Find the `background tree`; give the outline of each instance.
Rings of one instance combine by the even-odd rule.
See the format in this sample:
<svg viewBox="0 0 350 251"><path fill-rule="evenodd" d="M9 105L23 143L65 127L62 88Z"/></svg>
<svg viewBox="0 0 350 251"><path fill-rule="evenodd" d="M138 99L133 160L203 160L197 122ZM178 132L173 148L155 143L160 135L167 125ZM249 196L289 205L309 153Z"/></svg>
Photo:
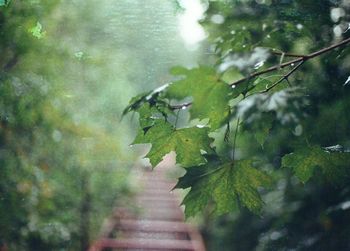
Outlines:
<svg viewBox="0 0 350 251"><path fill-rule="evenodd" d="M348 238L349 229L346 223L349 217L349 120L346 114L349 107L349 3L345 1L246 1L222 1L206 1L208 7L202 23L209 35L208 51L213 56L205 60L206 66L189 69L177 67L171 71L179 79L159 90L140 95L133 99L124 112L135 111L139 113L140 129L134 143L152 143L150 151L147 155L153 167L157 165L165 154L171 151L176 151L178 164L186 169L186 174L178 180L177 188L191 188L183 200L187 217L202 214L209 247L213 250L281 250L348 250L350 246ZM224 215L213 220L212 215ZM250 213L246 209L261 216L260 218Z"/></svg>
<svg viewBox="0 0 350 251"><path fill-rule="evenodd" d="M13 1L0 1L0 167L0 249L5 246L10 250L84 250L95 237L105 217L109 215L115 203L126 205L135 188L129 186L130 170L137 157L127 144L133 135L130 119L120 120L121 111L127 104L127 97L148 89L170 78L167 69L169 65L189 62L190 54L186 52L174 24L176 9L173 1L150 1L146 9L142 1L96 1L92 0L64 1Z"/></svg>

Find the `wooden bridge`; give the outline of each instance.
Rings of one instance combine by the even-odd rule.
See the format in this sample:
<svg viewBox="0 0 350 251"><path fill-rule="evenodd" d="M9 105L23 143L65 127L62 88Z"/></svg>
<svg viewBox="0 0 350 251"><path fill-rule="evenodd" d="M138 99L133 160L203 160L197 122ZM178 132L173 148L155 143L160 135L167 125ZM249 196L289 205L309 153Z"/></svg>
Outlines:
<svg viewBox="0 0 350 251"><path fill-rule="evenodd" d="M182 250L205 251L205 249L202 238L197 229L190 224L184 221L184 215L179 205L180 203L178 197L170 190L174 187L175 182L167 178L168 165L164 164L153 171L149 169L144 169L139 176L138 181L142 187L142 191L137 195L134 202L137 207L136 213L124 208L116 208L111 217L107 219L102 227L99 239L94 242L88 251L133 250Z"/></svg>

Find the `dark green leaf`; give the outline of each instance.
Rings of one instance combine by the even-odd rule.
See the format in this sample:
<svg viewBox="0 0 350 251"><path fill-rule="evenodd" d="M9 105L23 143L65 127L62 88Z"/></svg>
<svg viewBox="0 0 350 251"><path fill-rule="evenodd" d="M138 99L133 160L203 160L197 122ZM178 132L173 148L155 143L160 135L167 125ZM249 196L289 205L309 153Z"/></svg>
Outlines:
<svg viewBox="0 0 350 251"><path fill-rule="evenodd" d="M175 82L168 87L167 93L168 97L180 100L191 96L193 99L193 103L190 109L191 118L205 119L209 118L209 124L212 130L218 129L220 127L225 123L229 114L229 100L231 99L230 95L231 89L228 85L220 81L214 69L207 67L202 67L189 70L181 67L172 68L172 74L177 75L184 75L185 78Z"/></svg>
<svg viewBox="0 0 350 251"><path fill-rule="evenodd" d="M211 162L201 167L193 167L189 168L184 176L180 178L176 188L187 188L191 187L191 189L184 199L185 211L186 217L191 217L204 210L210 202L214 202L215 206L212 210L213 215L219 215L234 211L237 207L237 201L253 212L259 214L263 208L263 203L257 188L271 185L271 178L264 173L252 167L252 161L248 160L235 161L234 165L230 163Z"/></svg>
<svg viewBox="0 0 350 251"><path fill-rule="evenodd" d="M176 151L176 157L177 163L181 164L182 167L186 167L204 164L206 161L201 152L202 151L209 153L213 152L210 146L213 140L208 136L209 128L202 128L194 127L190 128L176 129L169 123L163 120L156 120L155 123L146 133L142 130L140 130L133 144L139 144L148 143L152 144L151 151L145 156L150 159L150 161L153 167L154 167L161 161L164 156L172 151Z"/></svg>

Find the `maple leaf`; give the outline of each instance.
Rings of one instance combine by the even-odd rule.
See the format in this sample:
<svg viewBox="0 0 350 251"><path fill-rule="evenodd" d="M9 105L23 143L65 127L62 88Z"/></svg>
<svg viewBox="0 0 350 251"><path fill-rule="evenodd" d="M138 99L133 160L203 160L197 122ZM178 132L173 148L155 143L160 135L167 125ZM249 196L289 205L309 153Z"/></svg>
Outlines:
<svg viewBox="0 0 350 251"><path fill-rule="evenodd" d="M237 207L237 201L247 208L251 211L258 214L262 211L263 202L258 191L259 187L271 185L271 180L269 176L260 170L253 168L251 160L238 160L233 163L225 163L223 164L219 161L210 162L201 167L193 167L189 168L184 176L180 178L178 183L175 188L187 188L191 187L191 189L182 202L185 206L185 211L186 217L190 217L204 210L210 202L214 202L216 206L212 209L211 214L218 215L234 211Z"/></svg>
<svg viewBox="0 0 350 251"><path fill-rule="evenodd" d="M189 70L181 67L172 68L172 75L184 75L185 78L175 82L167 88L167 97L180 100L192 96L193 100L190 110L190 114L192 119L196 118L201 119L209 119L209 124L212 130L215 130L222 126L226 121L229 114L229 106L228 104L231 98L230 95L231 90L230 86L220 80L213 68L201 66L201 67Z"/></svg>
<svg viewBox="0 0 350 251"><path fill-rule="evenodd" d="M328 180L334 182L339 182L344 181L349 174L350 153L334 152L330 152L325 150L319 146L312 146L310 147L305 147L297 150L296 152L285 155L282 159L282 166L292 168L298 178L304 183L308 181L312 176L318 167L320 169Z"/></svg>
<svg viewBox="0 0 350 251"><path fill-rule="evenodd" d="M139 144L148 143L152 144L151 150L149 152L145 157L149 158L152 165L154 167L161 161L164 156L172 151L176 151L176 157L177 163L181 164L182 167L205 164L206 160L202 154L202 151L209 153L214 152L210 145L214 140L208 136L209 128L203 127L205 128L194 127L188 128L176 129L169 123L160 119L156 119L153 126L152 126L145 132L144 130L140 130L133 143L134 144Z"/></svg>

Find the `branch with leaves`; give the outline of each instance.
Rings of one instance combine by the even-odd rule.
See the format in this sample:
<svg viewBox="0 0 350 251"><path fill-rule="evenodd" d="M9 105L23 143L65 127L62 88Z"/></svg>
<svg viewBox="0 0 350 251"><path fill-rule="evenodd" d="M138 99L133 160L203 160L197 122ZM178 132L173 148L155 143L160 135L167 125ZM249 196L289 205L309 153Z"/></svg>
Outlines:
<svg viewBox="0 0 350 251"><path fill-rule="evenodd" d="M297 58L286 62L275 65L264 70L253 73L250 75L242 78L229 84L231 87L239 85L244 83L249 80L253 79L257 77L274 71L278 71L282 69L287 67L297 65L293 69L283 76L271 86L265 90L260 93L265 93L272 89L276 86L283 81L288 79L295 71L307 61L314 58L322 55L333 50L346 45L350 42L350 38L349 38L330 46L323 48L322 49L312 53L304 55L299 54L287 53L282 52L273 50L272 53L278 55L279 55L283 58L284 56L295 57ZM176 105L172 105L170 109L183 109L188 107L193 103L189 102L182 104Z"/></svg>
<svg viewBox="0 0 350 251"><path fill-rule="evenodd" d="M133 144L151 144L151 149L145 157L149 158L152 166L157 166L165 155L172 151L176 152L176 162L188 171L180 180L176 188L192 188L183 201L186 207L186 216L192 216L201 211L210 203L215 203L210 212L217 214L228 213L241 205L260 215L263 206L263 201L260 196L259 191L260 187L269 187L272 183L272 178L259 168L254 156L241 158L236 152L238 135L243 133L246 128L253 125L258 117L264 117L264 126L256 129L261 132L255 139L263 146L274 122L280 120L281 125L299 121L294 110L300 109L305 103L304 99L297 89L288 87L277 90L274 89L284 81L289 82L289 77L294 73L307 61L350 43L350 38L307 55L301 55L277 52L283 62L284 56L295 57L291 60L251 74L229 84L225 83L213 68L203 66L189 70L181 67L172 68L171 74L183 78L155 91L146 93L134 98L123 113L134 111L139 113L140 129ZM289 154L283 158L282 165L293 168L301 181L306 182L311 176L310 169L306 168L307 161L303 162L303 154ZM323 154L324 158L315 166L321 166L326 173L331 162L338 158L342 159L339 164L348 176L344 163L350 159L349 153L338 153L328 157L320 147L310 145L304 152L310 152L310 156ZM291 66L292 69L261 89L262 84L252 81L262 75ZM218 132L226 125L224 140L231 150L228 156L217 150L212 143L218 139L212 136L213 132ZM197 126L190 126L183 128L178 128L179 112L189 112L190 120L197 121ZM173 103L192 98L190 102ZM230 123L236 120L236 126L231 128Z"/></svg>

